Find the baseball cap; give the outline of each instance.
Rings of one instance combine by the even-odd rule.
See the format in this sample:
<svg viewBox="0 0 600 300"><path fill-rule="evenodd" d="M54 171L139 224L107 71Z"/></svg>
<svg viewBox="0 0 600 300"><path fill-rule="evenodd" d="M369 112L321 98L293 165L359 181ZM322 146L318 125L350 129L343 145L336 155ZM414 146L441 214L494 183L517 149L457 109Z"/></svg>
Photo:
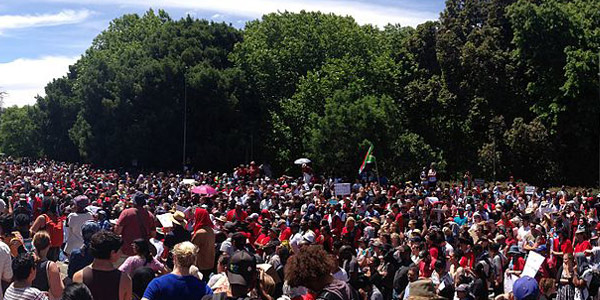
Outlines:
<svg viewBox="0 0 600 300"><path fill-rule="evenodd" d="M523 276L516 281L513 285L513 293L515 300L533 299L537 299L539 293L539 289L537 281L533 278L529 276Z"/></svg>
<svg viewBox="0 0 600 300"><path fill-rule="evenodd" d="M246 251L241 250L235 253L230 260L229 267L227 271L227 276L230 284L234 285L238 285L247 286L252 279L255 275L257 271L256 262L256 258L252 255Z"/></svg>

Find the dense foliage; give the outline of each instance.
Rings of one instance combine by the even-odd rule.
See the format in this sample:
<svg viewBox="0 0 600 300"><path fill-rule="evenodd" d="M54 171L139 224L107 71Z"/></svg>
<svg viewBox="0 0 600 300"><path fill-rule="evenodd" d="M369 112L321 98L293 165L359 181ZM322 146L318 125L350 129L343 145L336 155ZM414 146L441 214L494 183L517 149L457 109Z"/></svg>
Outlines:
<svg viewBox="0 0 600 300"><path fill-rule="evenodd" d="M591 0L560 1L502 0L448 0L438 21L421 24L416 28L389 25L382 29L358 25L352 18L314 12L268 14L238 30L225 24L193 19L172 20L164 11L150 11L143 16L127 15L113 21L65 76L47 84L46 93L33 107L8 108L1 117L0 144L6 153L20 155L43 155L62 160L82 160L105 166L128 166L134 161L141 167L179 168L182 163L184 113L187 113L187 156L191 165L204 169L226 170L239 163L253 160L270 163L277 172L289 171L295 158L306 156L313 159L316 171L353 177L369 144L373 142L380 171L399 179L414 179L423 167L434 160L448 177L458 177L465 169L488 178L512 175L533 182L594 184L598 175L599 113L597 67L600 42L600 2Z"/></svg>

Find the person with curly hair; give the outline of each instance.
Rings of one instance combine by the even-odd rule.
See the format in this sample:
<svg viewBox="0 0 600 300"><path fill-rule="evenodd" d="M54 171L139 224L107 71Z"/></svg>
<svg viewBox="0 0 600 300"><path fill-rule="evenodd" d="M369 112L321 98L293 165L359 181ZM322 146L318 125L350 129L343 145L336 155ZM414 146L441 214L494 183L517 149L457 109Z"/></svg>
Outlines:
<svg viewBox="0 0 600 300"><path fill-rule="evenodd" d="M285 268L285 278L287 282L291 287L302 286L306 287L315 295L315 299L320 300L355 300L359 299L358 293L346 283L338 280L333 277L331 272L335 270L335 264L331 257L327 253L320 245L316 245L303 248L298 254L289 258Z"/></svg>

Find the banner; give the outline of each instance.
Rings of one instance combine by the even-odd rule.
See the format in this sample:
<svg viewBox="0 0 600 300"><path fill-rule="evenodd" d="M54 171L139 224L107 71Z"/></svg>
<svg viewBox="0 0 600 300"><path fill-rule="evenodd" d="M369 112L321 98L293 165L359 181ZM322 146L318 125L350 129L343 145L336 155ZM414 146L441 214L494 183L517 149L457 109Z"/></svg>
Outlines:
<svg viewBox="0 0 600 300"><path fill-rule="evenodd" d="M334 189L336 197L337 196L342 196L351 194L351 184L349 183L336 183L338 184L334 184Z"/></svg>

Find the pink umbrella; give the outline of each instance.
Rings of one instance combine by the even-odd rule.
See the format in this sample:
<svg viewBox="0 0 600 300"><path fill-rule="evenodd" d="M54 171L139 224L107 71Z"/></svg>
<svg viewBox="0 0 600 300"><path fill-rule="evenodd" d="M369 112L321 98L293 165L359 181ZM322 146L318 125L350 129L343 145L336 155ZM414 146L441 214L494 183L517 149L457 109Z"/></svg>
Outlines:
<svg viewBox="0 0 600 300"><path fill-rule="evenodd" d="M212 187L208 185L200 185L202 186L197 186L191 189L192 193L203 195L211 195L216 193L216 190Z"/></svg>

